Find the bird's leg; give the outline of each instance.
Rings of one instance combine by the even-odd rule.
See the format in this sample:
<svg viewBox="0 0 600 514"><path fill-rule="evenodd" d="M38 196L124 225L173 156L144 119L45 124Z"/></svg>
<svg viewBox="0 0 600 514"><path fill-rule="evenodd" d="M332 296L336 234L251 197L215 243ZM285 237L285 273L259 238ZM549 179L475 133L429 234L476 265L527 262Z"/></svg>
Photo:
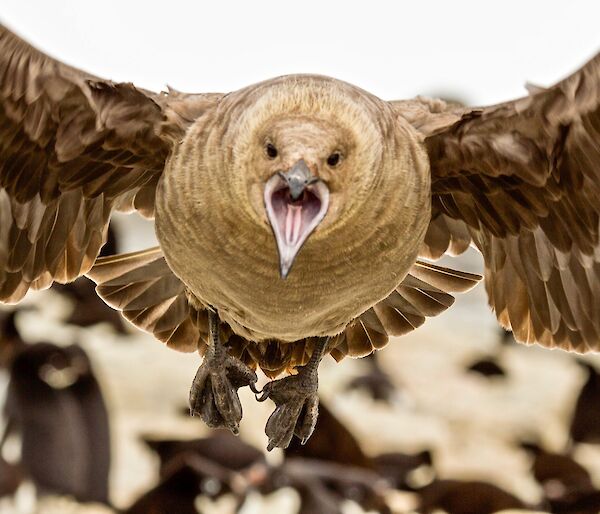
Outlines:
<svg viewBox="0 0 600 514"><path fill-rule="evenodd" d="M275 403L276 408L267 421L265 431L269 439L268 447L269 451L276 447L287 448L294 434L304 443L308 440L314 430L318 414L318 366L324 355L328 341L328 337L322 337L318 339L310 359L306 365L298 368L298 373L266 384L258 400L263 401L269 398Z"/></svg>
<svg viewBox="0 0 600 514"><path fill-rule="evenodd" d="M256 373L240 360L229 355L225 346L220 340L219 331L219 321L217 313L208 309L209 338L208 347L202 363L197 372L193 381L190 392L190 414L200 416L207 425L212 428L228 427L237 436L242 415L242 408L237 391L241 387L249 385L254 392L256 392L254 385L258 379Z"/></svg>

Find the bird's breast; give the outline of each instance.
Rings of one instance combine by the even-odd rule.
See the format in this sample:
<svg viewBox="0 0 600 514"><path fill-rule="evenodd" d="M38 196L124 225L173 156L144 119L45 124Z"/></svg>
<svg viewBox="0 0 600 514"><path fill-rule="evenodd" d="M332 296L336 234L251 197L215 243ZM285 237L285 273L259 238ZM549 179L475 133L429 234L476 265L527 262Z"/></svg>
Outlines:
<svg viewBox="0 0 600 514"><path fill-rule="evenodd" d="M277 339L283 341L293 341L310 336L334 335L342 331L348 323L393 291L404 277L415 260L422 229L416 225L412 234L401 237L398 223L387 223L367 233L351 230L332 234L328 239L310 241L302 248L287 279L280 278L277 252L273 236L267 228L247 226L242 222L208 212L198 213L194 222L178 222L176 217L166 217L158 210L156 220L157 234L169 265L202 303L216 308L222 320L230 324L236 333L251 340Z"/></svg>
<svg viewBox="0 0 600 514"><path fill-rule="evenodd" d="M343 330L348 323L394 290L407 273L417 253L399 242L393 246L385 247L374 233L368 237L345 241L317 242L302 249L288 277L283 280L279 274L277 252L270 232L243 230L239 226L207 223L205 230L177 235L173 227L165 226L157 220L161 243L168 263L200 301L217 309L222 320L228 323L236 333L248 339L257 341L271 339L294 341L311 336L335 335Z"/></svg>

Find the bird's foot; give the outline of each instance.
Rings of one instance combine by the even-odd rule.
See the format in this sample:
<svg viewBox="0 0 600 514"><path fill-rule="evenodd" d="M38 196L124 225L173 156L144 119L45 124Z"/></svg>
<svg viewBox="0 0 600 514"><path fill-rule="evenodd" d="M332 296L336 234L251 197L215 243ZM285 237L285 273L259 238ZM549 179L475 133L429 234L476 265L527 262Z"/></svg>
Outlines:
<svg viewBox="0 0 600 514"><path fill-rule="evenodd" d="M269 439L267 450L269 451L276 447L287 448L294 434L301 440L303 444L307 441L313 432L317 421L319 400L317 395L318 385L318 371L317 366L308 365L298 368L298 374L273 381L265 385L258 400L263 401L269 398L275 403L276 408L267 421L265 432Z"/></svg>
<svg viewBox="0 0 600 514"><path fill-rule="evenodd" d="M242 407L237 391L240 387L249 386L256 393L255 384L257 380L257 374L240 360L227 354L225 347L219 345L207 353L194 378L190 392L190 411L192 416L200 416L207 425L212 428L227 428L237 435L239 431L239 426L242 416Z"/></svg>

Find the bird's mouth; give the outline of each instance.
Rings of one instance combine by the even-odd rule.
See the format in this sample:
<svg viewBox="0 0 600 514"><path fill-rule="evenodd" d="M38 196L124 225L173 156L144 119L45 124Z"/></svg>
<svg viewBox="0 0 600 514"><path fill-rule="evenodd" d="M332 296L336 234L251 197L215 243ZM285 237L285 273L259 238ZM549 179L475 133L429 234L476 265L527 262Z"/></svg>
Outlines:
<svg viewBox="0 0 600 514"><path fill-rule="evenodd" d="M286 278L300 249L308 237L323 219L327 211L329 203L329 190L325 183L316 177L314 177L302 159L286 172L279 172L272 176L266 183L264 193L264 201L268 219L271 225L275 237L279 255L281 277Z"/></svg>

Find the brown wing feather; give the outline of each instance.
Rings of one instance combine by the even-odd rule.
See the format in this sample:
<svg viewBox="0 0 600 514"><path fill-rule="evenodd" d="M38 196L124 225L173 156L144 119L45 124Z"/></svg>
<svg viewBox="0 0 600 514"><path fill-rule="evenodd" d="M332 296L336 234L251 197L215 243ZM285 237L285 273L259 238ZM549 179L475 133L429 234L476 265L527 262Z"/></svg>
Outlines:
<svg viewBox="0 0 600 514"><path fill-rule="evenodd" d="M434 99L421 96L411 100L390 101L398 116L409 122L425 138L442 131L460 121L468 110L461 104L440 99ZM446 215L434 205L432 211L432 218L427 231L419 253L420 257L436 260L446 253L455 256L460 254L467 250L472 241L472 237L466 224L461 220L450 217Z"/></svg>
<svg viewBox="0 0 600 514"><path fill-rule="evenodd" d="M46 288L53 280L69 282L89 269L105 240L106 228L112 208L135 208L150 216L153 211L154 190L172 144L194 118L214 102L218 95L187 95L175 92L158 95L137 89L132 85L106 81L67 66L34 49L4 27L0 27L0 227L0 301L18 301L29 288Z"/></svg>
<svg viewBox="0 0 600 514"><path fill-rule="evenodd" d="M573 75L550 88L533 90L530 96L511 102L483 109L465 109L460 119L446 127L437 128L424 139L432 165L433 219L426 246L430 256L439 256L444 247L450 248L455 228L465 235L465 227L484 256L486 285L490 302L502 324L512 329L519 340L580 351L600 349L600 317L596 316L600 291L600 53ZM452 219L455 226L443 226Z"/></svg>
<svg viewBox="0 0 600 514"><path fill-rule="evenodd" d="M454 303L454 298L450 293L467 291L476 285L482 277L469 273L463 272L421 261L417 261L403 281L389 296L364 313L346 328L332 352L333 356L338 360L344 356L363 357L385 346L391 336L403 335L419 327L425 322L426 318L438 315Z"/></svg>
<svg viewBox="0 0 600 514"><path fill-rule="evenodd" d="M199 311L189 304L184 284L172 272L165 261L162 251L158 247L147 250L114 256L98 258L95 264L87 274L97 285L96 292L110 306L121 311L124 317L140 329L151 333L158 339L176 350L189 352L196 351L204 352L208 329L206 313Z"/></svg>
<svg viewBox="0 0 600 514"><path fill-rule="evenodd" d="M454 256L464 253L469 247L472 241L472 237L467 225L461 220L454 219L438 211L432 218L429 225L421 248L419 252L419 256L430 259L436 260L447 254Z"/></svg>

